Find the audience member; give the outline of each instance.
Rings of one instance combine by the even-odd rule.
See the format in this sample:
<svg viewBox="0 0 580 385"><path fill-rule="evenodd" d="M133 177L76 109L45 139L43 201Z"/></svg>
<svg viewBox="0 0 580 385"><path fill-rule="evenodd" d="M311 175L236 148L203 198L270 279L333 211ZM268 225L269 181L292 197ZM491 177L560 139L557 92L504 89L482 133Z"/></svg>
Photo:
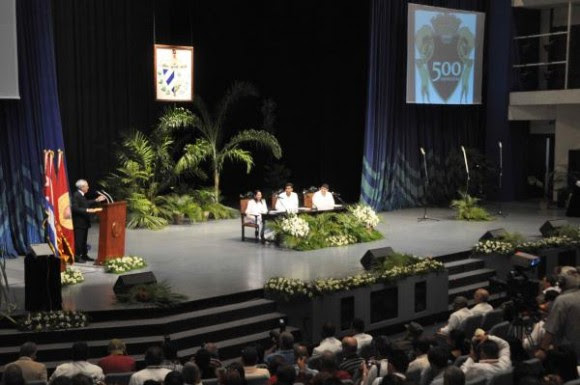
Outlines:
<svg viewBox="0 0 580 385"><path fill-rule="evenodd" d="M216 368L222 367L222 363L219 356L219 349L216 343L210 342L206 342L203 346L210 354L210 366Z"/></svg>
<svg viewBox="0 0 580 385"><path fill-rule="evenodd" d="M217 377L219 378L224 372L226 373L225 379L229 378L228 377L227 372L235 371L237 374L242 385L246 385L247 384L245 376L244 368L242 364L238 362L232 362L225 370L221 369L218 369L221 374ZM230 377L232 382L233 381L234 381L234 377ZM235 381L239 381L236 378Z"/></svg>
<svg viewBox="0 0 580 385"><path fill-rule="evenodd" d="M2 380L4 385L25 385L26 381L23 375L23 371L21 367L17 365L11 364L5 367L3 376Z"/></svg>
<svg viewBox="0 0 580 385"><path fill-rule="evenodd" d="M169 341L165 341L162 346L164 358L160 366L169 370L174 371L181 372L183 367L178 357L178 351L177 347L174 342Z"/></svg>
<svg viewBox="0 0 580 385"><path fill-rule="evenodd" d="M339 366L339 369L346 371L350 376L354 378L357 376L361 363L365 360L357 353L358 349L357 341L355 337L352 337L344 337L342 341L342 353L343 357L342 361Z"/></svg>
<svg viewBox="0 0 580 385"><path fill-rule="evenodd" d="M373 337L365 332L365 324L362 319L354 318L351 327L353 332L353 336L357 341L357 352L359 353L372 343Z"/></svg>
<svg viewBox="0 0 580 385"><path fill-rule="evenodd" d="M19 358L17 360L6 365L6 366L13 365L20 367L25 381L47 381L47 370L45 365L36 361L37 345L33 342L26 342L20 347Z"/></svg>
<svg viewBox="0 0 580 385"><path fill-rule="evenodd" d="M64 376L72 378L74 376L78 374L83 374L93 379L93 382L104 381L104 375L103 371L99 366L92 364L87 361L89 356L89 349L86 342L75 342L72 347L72 362L64 363L57 366L54 372L50 377L50 381L59 376Z"/></svg>
<svg viewBox="0 0 580 385"><path fill-rule="evenodd" d="M295 363L294 348L293 346L294 342L294 336L289 332L283 332L280 334L279 345L279 349L265 357L265 361L268 365L274 356L279 356L283 357L286 363L291 365Z"/></svg>
<svg viewBox="0 0 580 385"><path fill-rule="evenodd" d="M444 373L445 370L448 366L448 350L442 347L435 346L430 349L428 353L429 366L421 374L420 385L443 385Z"/></svg>
<svg viewBox="0 0 580 385"><path fill-rule="evenodd" d="M258 353L255 347L251 346L247 346L242 350L241 354L241 358L245 374L245 378L248 379L264 378L267 379L270 377L270 373L267 369L263 368L258 368L257 365L258 357Z"/></svg>
<svg viewBox="0 0 580 385"><path fill-rule="evenodd" d="M409 365L409 360L407 354L403 350L395 349L392 354L389 360L389 368L388 373L399 377L403 380L406 380L406 376L405 373L407 372Z"/></svg>
<svg viewBox="0 0 580 385"><path fill-rule="evenodd" d="M454 312L450 316L446 326L440 329L439 332L443 334L448 335L452 330L457 329L461 327L466 318L470 317L473 313L467 308L468 302L466 297L459 296L454 299L453 304L453 308Z"/></svg>
<svg viewBox="0 0 580 385"><path fill-rule="evenodd" d="M184 382L184 384L189 385L202 385L201 376L201 371L195 363L190 361L183 365L182 373Z"/></svg>
<svg viewBox="0 0 580 385"><path fill-rule="evenodd" d="M216 378L215 368L211 367L211 354L205 348L201 348L195 353L194 360L200 370L202 380L205 379Z"/></svg>
<svg viewBox="0 0 580 385"><path fill-rule="evenodd" d="M296 372L295 368L291 365L283 365L278 368L276 374L277 380L276 385L293 385L295 381L296 377Z"/></svg>
<svg viewBox="0 0 580 385"><path fill-rule="evenodd" d="M325 351L319 358L319 373L325 373L331 377L337 378L341 380L346 380L351 378L351 375L347 371L340 369L335 354L329 351ZM320 376L318 374L315 378Z"/></svg>
<svg viewBox="0 0 580 385"><path fill-rule="evenodd" d="M407 371L407 373L418 371L421 372L425 369L429 367L428 353L431 346L431 344L429 340L425 338L421 338L414 342L414 353L416 358L410 362Z"/></svg>
<svg viewBox="0 0 580 385"><path fill-rule="evenodd" d="M170 371L165 377L164 382L163 380L163 385L184 385L185 381L183 375L178 371Z"/></svg>
<svg viewBox="0 0 580 385"><path fill-rule="evenodd" d="M459 357L470 353L470 346L469 342L466 338L465 332L460 329L453 329L447 337L447 343L450 349L449 361L453 362Z"/></svg>
<svg viewBox="0 0 580 385"><path fill-rule="evenodd" d="M310 381L318 372L317 370L309 368L307 365L309 359L308 350L306 346L301 344L297 344L294 349L296 358L294 366L296 373L296 382L305 384L310 382Z"/></svg>
<svg viewBox="0 0 580 385"><path fill-rule="evenodd" d="M126 346L122 340L118 339L113 339L109 342L108 349L109 355L103 358L98 361L98 366L101 367L105 375L111 373L122 373L135 371L135 360L131 357L127 355Z"/></svg>
<svg viewBox="0 0 580 385"><path fill-rule="evenodd" d="M485 314L493 310L493 306L488 303L489 297L489 292L482 288L476 290L474 294L475 306L471 310L472 315Z"/></svg>
<svg viewBox="0 0 580 385"><path fill-rule="evenodd" d="M395 349L399 349L403 350L407 353L410 358L413 353L414 347L414 342L418 340L422 336L424 329L419 323L415 322L411 322L405 325L406 332L404 337L396 340L393 342L392 347Z"/></svg>
<svg viewBox="0 0 580 385"><path fill-rule="evenodd" d="M322 326L322 330L321 334L323 339L318 346L314 348L312 355L313 357L317 356L321 354L325 351L330 351L334 353L339 353L342 349L342 342L335 337L336 329L335 325L329 322L327 322Z"/></svg>
<svg viewBox="0 0 580 385"><path fill-rule="evenodd" d="M268 369L270 374L271 374L269 381L268 379L268 384L273 385L271 384L276 384L277 380L277 376L276 375L278 368L287 364L286 360L281 356L273 356L268 365Z"/></svg>
<svg viewBox="0 0 580 385"><path fill-rule="evenodd" d="M454 366L450 366L445 369L443 379L443 385L465 385L465 375L463 371L459 368Z"/></svg>
<svg viewBox="0 0 580 385"><path fill-rule="evenodd" d="M577 364L577 356L570 345L560 345L551 350L548 351L544 364L546 374L558 376L562 383L574 380L579 378Z"/></svg>
<svg viewBox="0 0 580 385"><path fill-rule="evenodd" d="M485 377L489 383L492 377L497 374L504 372L511 368L510 347L506 341L498 337L494 336L485 335L481 341L474 340L472 351L469 357L461 367L468 381L476 378Z"/></svg>
<svg viewBox="0 0 580 385"><path fill-rule="evenodd" d="M161 367L161 363L163 362L163 351L161 347L157 346L151 346L146 350L144 359L146 368L135 373L130 377L129 385L144 385L144 382L148 380L152 380L160 382L164 381L165 377L171 370Z"/></svg>

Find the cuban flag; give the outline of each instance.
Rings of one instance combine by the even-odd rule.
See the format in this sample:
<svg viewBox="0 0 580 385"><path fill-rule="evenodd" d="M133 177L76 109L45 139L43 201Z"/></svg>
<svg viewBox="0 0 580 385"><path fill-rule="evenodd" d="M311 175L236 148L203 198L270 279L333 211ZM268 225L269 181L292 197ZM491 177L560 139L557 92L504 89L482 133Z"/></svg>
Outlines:
<svg viewBox="0 0 580 385"><path fill-rule="evenodd" d="M54 161L54 152L49 150L44 150L44 167L45 175L44 194L45 198L44 203L44 208L46 216L44 223L45 237L55 256L60 257L57 245L57 234L55 222L54 205L55 200L54 193L55 178Z"/></svg>

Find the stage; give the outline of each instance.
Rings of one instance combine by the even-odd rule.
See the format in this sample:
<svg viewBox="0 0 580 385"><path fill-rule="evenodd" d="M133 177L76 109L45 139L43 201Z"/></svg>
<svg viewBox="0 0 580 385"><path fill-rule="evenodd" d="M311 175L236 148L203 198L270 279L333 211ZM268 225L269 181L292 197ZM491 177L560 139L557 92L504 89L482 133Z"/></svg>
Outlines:
<svg viewBox="0 0 580 385"><path fill-rule="evenodd" d="M511 232L518 232L528 238L540 237L539 227L548 219L564 218L564 211L560 209L541 210L538 202L513 202L502 206L505 217L500 216L490 222L468 222L454 220L452 209L440 208L429 208L428 215L441 221L417 221L423 214L423 208L408 209L380 213L381 221L377 228L385 237L381 240L373 242L306 252L293 251L249 241L242 242L240 235L240 220L236 219L167 227L161 231L127 230L126 245L126 254L142 256L149 266L141 271L151 270L159 281L167 280L175 291L187 295L190 301L258 289L272 276L285 276L304 279L313 279L317 277L342 276L361 270L360 259L368 249L389 246L398 251L423 256L434 256L469 250L488 229L503 228ZM85 274L85 283L62 288L63 302L66 309L93 311L118 309L120 305L115 304L112 288L118 275L104 273L102 268L88 264L78 264L75 266ZM7 272L13 296L18 305L18 312L22 312L24 301L24 266L22 258L6 260ZM94 246L91 255L95 257L99 224L95 224L89 231L89 243ZM567 218L570 224L580 225L580 218ZM491 212L498 211L496 206L488 206Z"/></svg>

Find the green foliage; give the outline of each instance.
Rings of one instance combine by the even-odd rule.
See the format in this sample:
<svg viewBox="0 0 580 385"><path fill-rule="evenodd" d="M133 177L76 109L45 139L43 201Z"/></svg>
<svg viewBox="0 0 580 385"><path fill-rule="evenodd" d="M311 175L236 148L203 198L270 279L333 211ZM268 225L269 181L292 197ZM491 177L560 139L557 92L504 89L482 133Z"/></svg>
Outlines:
<svg viewBox="0 0 580 385"><path fill-rule="evenodd" d="M156 201L160 210L160 215L167 220L172 220L174 215L183 215L188 218L193 222L203 221L205 219L204 215L204 211L192 195L187 195L171 194L164 196L158 197Z"/></svg>
<svg viewBox="0 0 580 385"><path fill-rule="evenodd" d="M477 205L479 199L468 194L460 192L461 199L453 200L451 203L451 207L456 209L457 213L456 218L460 220L475 221L489 221L494 218L483 208Z"/></svg>
<svg viewBox="0 0 580 385"><path fill-rule="evenodd" d="M166 219L160 216L160 209L149 199L143 193L133 192L130 196L126 198L128 211L127 218L127 228L145 228L153 230L158 230L164 228L168 223Z"/></svg>
<svg viewBox="0 0 580 385"><path fill-rule="evenodd" d="M567 225L555 229L551 234L548 234L548 236L566 237L572 240L580 240L580 228L577 226Z"/></svg>
<svg viewBox="0 0 580 385"><path fill-rule="evenodd" d="M170 285L164 281L164 282L142 285L137 285L128 290L126 293L121 293L117 294L117 302L127 304L147 303L159 307L169 307L174 306L187 299L187 297L181 294L175 293L171 290Z"/></svg>
<svg viewBox="0 0 580 385"><path fill-rule="evenodd" d="M524 236L520 233L516 232L506 232L506 233L500 236L499 239L503 242L509 243L513 245L516 245L524 242L525 240Z"/></svg>
<svg viewBox="0 0 580 385"><path fill-rule="evenodd" d="M410 254L396 252L386 257L382 264L375 269L380 270L384 271L392 269L396 267L409 266L413 265L420 261L420 259Z"/></svg>

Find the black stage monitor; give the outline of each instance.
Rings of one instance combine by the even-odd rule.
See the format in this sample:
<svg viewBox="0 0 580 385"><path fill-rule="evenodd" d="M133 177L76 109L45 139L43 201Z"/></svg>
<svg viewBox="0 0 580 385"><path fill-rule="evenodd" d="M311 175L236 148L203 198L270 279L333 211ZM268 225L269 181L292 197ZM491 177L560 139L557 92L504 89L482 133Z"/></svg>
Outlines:
<svg viewBox="0 0 580 385"><path fill-rule="evenodd" d="M361 265L363 266L365 270L370 270L379 265L383 263L386 258L394 252L391 247L382 247L384 248L369 249L360 260Z"/></svg>
<svg viewBox="0 0 580 385"><path fill-rule="evenodd" d="M60 270L61 260L55 256L49 245L45 244L31 244L25 259L25 309L29 311L40 311L61 310L62 304Z"/></svg>
<svg viewBox="0 0 580 385"><path fill-rule="evenodd" d="M153 273L149 271L150 272L145 272L130 274L119 276L113 288L115 293L122 293L127 291L133 287L139 285L152 284L157 282L156 278Z"/></svg>
<svg viewBox="0 0 580 385"><path fill-rule="evenodd" d="M507 231L503 228L500 228L496 229L489 230L481 237L480 237L479 241L481 241L501 238L507 234Z"/></svg>
<svg viewBox="0 0 580 385"><path fill-rule="evenodd" d="M568 221L564 219L556 219L554 220L549 220L544 223L540 228L540 233L541 231L542 236L547 237L552 236L555 232L558 229L562 227L568 226Z"/></svg>

